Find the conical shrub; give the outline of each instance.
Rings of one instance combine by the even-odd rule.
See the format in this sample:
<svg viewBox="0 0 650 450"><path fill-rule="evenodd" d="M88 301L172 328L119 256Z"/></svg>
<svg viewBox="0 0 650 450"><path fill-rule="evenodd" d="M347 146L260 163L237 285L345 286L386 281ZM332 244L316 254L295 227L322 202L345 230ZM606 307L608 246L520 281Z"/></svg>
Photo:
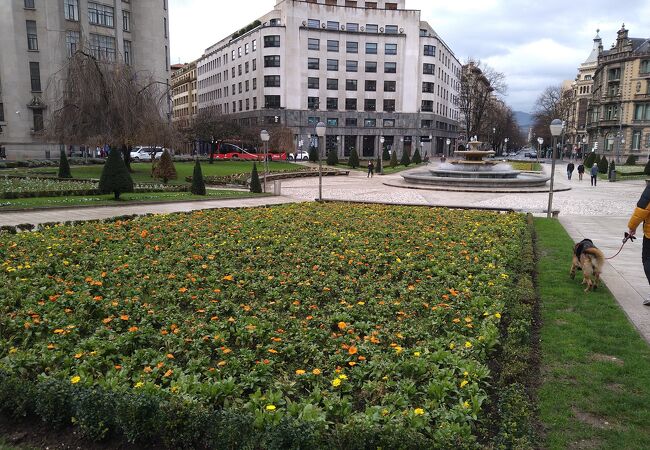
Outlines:
<svg viewBox="0 0 650 450"><path fill-rule="evenodd" d="M71 172L67 156L63 148L60 152L59 168L58 173L58 178L73 178Z"/></svg>
<svg viewBox="0 0 650 450"><path fill-rule="evenodd" d="M413 156L412 161L415 164L420 164L422 163L422 159L420 154L419 149L416 148L416 149Z"/></svg>
<svg viewBox="0 0 650 450"><path fill-rule="evenodd" d="M199 161L197 157L194 168L192 180L191 192L196 195L206 195L206 189L201 167L201 166Z"/></svg>
<svg viewBox="0 0 650 450"><path fill-rule="evenodd" d="M251 175L250 190L251 193L262 193L262 188L259 176L256 165L256 163L254 163Z"/></svg>
<svg viewBox="0 0 650 450"><path fill-rule="evenodd" d="M334 166L338 165L339 161L336 149L333 149L328 152L327 159L327 165Z"/></svg>
<svg viewBox="0 0 650 450"><path fill-rule="evenodd" d="M597 164L599 173L604 174L608 173L608 161L604 154L600 160Z"/></svg>
<svg viewBox="0 0 650 450"><path fill-rule="evenodd" d="M156 178L162 179L165 184L171 179L176 179L177 175L176 171L171 155L168 150L164 150L160 160L155 166L153 172L153 176Z"/></svg>
<svg viewBox="0 0 650 450"><path fill-rule="evenodd" d="M319 155L319 151L318 147L311 146L309 152L309 161L312 162L317 162L318 160Z"/></svg>
<svg viewBox="0 0 650 450"><path fill-rule="evenodd" d="M390 157L390 152L388 148L388 146L384 146L382 157L383 161L390 161L391 155Z"/></svg>
<svg viewBox="0 0 650 450"><path fill-rule="evenodd" d="M395 149L393 149L391 153L390 165L393 169L394 168L398 166L398 162L397 153Z"/></svg>
<svg viewBox="0 0 650 450"><path fill-rule="evenodd" d="M360 166L359 165L359 157L357 152L355 148L352 148L351 152L349 157L348 164L351 168L355 169Z"/></svg>
<svg viewBox="0 0 650 450"><path fill-rule="evenodd" d="M410 152L408 149L404 149L401 160L400 159L400 164L405 166L408 167L411 163Z"/></svg>
<svg viewBox="0 0 650 450"><path fill-rule="evenodd" d="M99 191L103 194L113 193L116 200L118 200L121 194L127 192L133 192L134 188L133 181L129 172L122 158L120 150L114 149L110 149L107 159L102 171L99 184Z"/></svg>

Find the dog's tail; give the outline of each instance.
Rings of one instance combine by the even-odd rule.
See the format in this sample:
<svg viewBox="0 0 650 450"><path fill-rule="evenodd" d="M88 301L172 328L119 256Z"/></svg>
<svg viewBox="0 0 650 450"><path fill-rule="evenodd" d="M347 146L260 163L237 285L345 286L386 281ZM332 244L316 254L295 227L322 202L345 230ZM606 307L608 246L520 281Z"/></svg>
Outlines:
<svg viewBox="0 0 650 450"><path fill-rule="evenodd" d="M595 266L600 269L604 265L605 259L603 252L599 249L595 247L590 248L586 249L583 251L589 256L592 261L595 259Z"/></svg>

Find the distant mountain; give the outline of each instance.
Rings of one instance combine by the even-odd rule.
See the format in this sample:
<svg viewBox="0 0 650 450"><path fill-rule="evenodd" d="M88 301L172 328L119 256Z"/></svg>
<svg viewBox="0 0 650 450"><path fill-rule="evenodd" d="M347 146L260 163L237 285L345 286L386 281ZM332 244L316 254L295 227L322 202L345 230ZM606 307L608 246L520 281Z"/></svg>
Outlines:
<svg viewBox="0 0 650 450"><path fill-rule="evenodd" d="M529 127L531 127L534 121L533 115L525 112L518 111L514 111L515 118L518 122L519 126L524 132L528 132Z"/></svg>

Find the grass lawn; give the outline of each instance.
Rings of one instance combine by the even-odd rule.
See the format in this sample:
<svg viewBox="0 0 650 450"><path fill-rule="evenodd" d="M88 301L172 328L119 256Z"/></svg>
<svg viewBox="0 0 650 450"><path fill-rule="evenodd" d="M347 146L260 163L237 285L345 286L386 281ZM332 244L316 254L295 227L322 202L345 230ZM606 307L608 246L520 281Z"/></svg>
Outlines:
<svg viewBox="0 0 650 450"><path fill-rule="evenodd" d="M542 169L541 164L536 162L510 162L509 164L512 166L514 170L525 171L541 171Z"/></svg>
<svg viewBox="0 0 650 450"><path fill-rule="evenodd" d="M580 448L627 449L650 449L650 347L638 334L607 289L601 288L591 294L585 294L579 280L571 280L568 275L573 242L557 221L537 219L535 223L538 236L539 259L538 266L542 321L541 337L542 371L538 395L541 420L545 429L546 441L542 447L552 449Z"/></svg>
<svg viewBox="0 0 650 450"><path fill-rule="evenodd" d="M136 204L140 202L168 202L213 199L235 198L254 197L262 194L255 194L245 191L223 190L208 190L206 196L202 196L194 195L188 192L135 193L128 193L122 194L119 201L115 201L112 194L91 196L51 197L45 197L14 199L0 199L0 211L10 209L51 208L69 206L102 206L106 205L115 206L123 206L131 204Z"/></svg>
<svg viewBox="0 0 650 450"><path fill-rule="evenodd" d="M201 165L203 176L224 176L241 173L251 173L254 162L237 161L216 161L212 164L203 161ZM71 167L73 178L78 179L99 179L104 165L93 165L91 166L75 166ZM157 182L158 180L151 178L151 163L132 163L132 177L135 182ZM47 167L45 168L5 170L1 171L0 175L18 175L39 174L43 175L56 176L59 168ZM171 180L169 184L187 184L185 177L193 175L194 162L175 162L175 166L178 176L176 180ZM298 171L303 169L303 166L294 163L278 162L269 162L269 169L271 172L284 171ZM258 170L263 170L263 163L258 163Z"/></svg>

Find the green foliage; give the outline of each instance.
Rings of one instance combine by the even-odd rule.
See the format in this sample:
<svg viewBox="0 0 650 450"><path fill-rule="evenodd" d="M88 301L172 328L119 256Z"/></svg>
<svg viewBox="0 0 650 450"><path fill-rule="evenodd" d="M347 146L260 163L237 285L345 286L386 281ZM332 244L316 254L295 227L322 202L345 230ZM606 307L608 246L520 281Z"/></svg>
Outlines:
<svg viewBox="0 0 650 450"><path fill-rule="evenodd" d="M633 166L637 164L637 155L630 154L627 158L625 164L626 165Z"/></svg>
<svg viewBox="0 0 650 450"><path fill-rule="evenodd" d="M250 188L250 192L253 193L262 193L262 188L256 164L254 164L253 167L251 175Z"/></svg>
<svg viewBox="0 0 650 450"><path fill-rule="evenodd" d="M177 174L171 155L168 150L165 149L158 163L156 163L152 174L155 178L161 179L165 184L170 180L177 178Z"/></svg>
<svg viewBox="0 0 650 450"><path fill-rule="evenodd" d="M206 189L200 163L198 159L196 159L192 180L191 192L196 195L206 195Z"/></svg>
<svg viewBox="0 0 650 450"><path fill-rule="evenodd" d="M352 148L350 152L349 161L348 159L348 164L351 168L355 169L360 166L359 165L360 163L358 154L356 149Z"/></svg>
<svg viewBox="0 0 650 450"><path fill-rule="evenodd" d="M72 178L70 167L65 150L62 149L60 152L59 167L58 174L58 178Z"/></svg>
<svg viewBox="0 0 650 450"><path fill-rule="evenodd" d="M410 151L409 149L404 149L403 152L402 157L400 161L400 165L403 165L407 167L411 164Z"/></svg>
<svg viewBox="0 0 650 450"><path fill-rule="evenodd" d="M309 161L312 162L318 162L319 158L319 148L314 146L311 146L309 150Z"/></svg>
<svg viewBox="0 0 650 450"><path fill-rule="evenodd" d="M103 194L113 193L116 200L118 200L121 194L134 191L134 185L130 174L121 156L121 152L116 149L111 148L108 157L101 174L99 185L99 191Z"/></svg>
<svg viewBox="0 0 650 450"><path fill-rule="evenodd" d="M336 149L332 149L328 152L327 157L327 165L334 166L336 166L339 162L337 151Z"/></svg>
<svg viewBox="0 0 650 450"><path fill-rule="evenodd" d="M597 162L598 168L599 173L604 174L608 173L608 161L605 155L603 155L601 159Z"/></svg>
<svg viewBox="0 0 650 450"><path fill-rule="evenodd" d="M615 171L616 169L615 161L613 159L609 164L609 165L608 169L610 173L611 172Z"/></svg>
<svg viewBox="0 0 650 450"><path fill-rule="evenodd" d="M397 151L394 148L391 153L390 163L390 167L393 168L397 167L398 165Z"/></svg>
<svg viewBox="0 0 650 450"><path fill-rule="evenodd" d="M589 169L595 164L596 160L598 157L595 152L590 152L587 156L584 161L584 163L585 167Z"/></svg>
<svg viewBox="0 0 650 450"><path fill-rule="evenodd" d="M415 164L421 164L422 162L422 160L419 149L417 147L416 149L413 156L412 161Z"/></svg>
<svg viewBox="0 0 650 450"><path fill-rule="evenodd" d="M384 147L382 157L383 161L389 162L391 158L390 153L390 152L387 145L384 145Z"/></svg>

